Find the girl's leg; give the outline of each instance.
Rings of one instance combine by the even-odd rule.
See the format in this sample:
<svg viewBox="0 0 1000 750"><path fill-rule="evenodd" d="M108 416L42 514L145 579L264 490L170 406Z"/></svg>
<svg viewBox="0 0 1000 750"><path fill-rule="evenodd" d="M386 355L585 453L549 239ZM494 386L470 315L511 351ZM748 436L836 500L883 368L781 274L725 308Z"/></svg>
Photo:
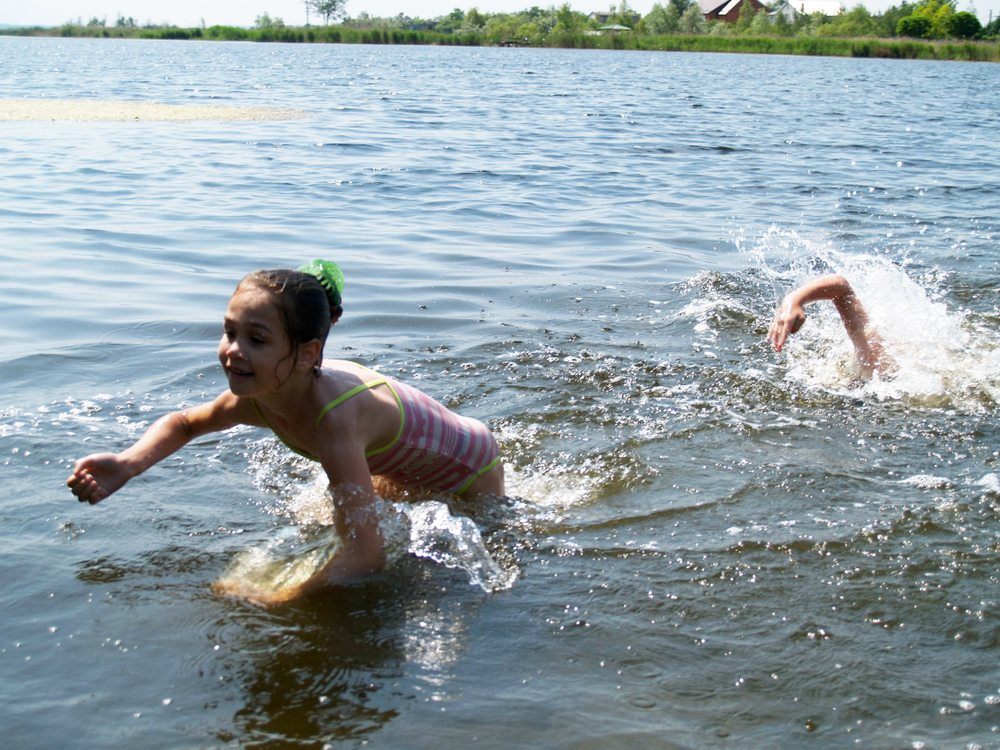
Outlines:
<svg viewBox="0 0 1000 750"><path fill-rule="evenodd" d="M469 486L462 494L462 499L473 497L477 495L490 494L502 497L505 496L504 467L502 461L472 482Z"/></svg>

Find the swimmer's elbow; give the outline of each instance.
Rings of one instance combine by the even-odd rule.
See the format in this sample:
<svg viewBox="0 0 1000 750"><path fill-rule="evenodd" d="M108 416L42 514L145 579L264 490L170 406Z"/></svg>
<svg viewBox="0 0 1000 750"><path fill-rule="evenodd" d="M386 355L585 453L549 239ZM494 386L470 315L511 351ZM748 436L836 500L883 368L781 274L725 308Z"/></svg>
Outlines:
<svg viewBox="0 0 1000 750"><path fill-rule="evenodd" d="M855 292L846 278L839 274L833 274L827 277L830 299L837 303L844 300L856 299Z"/></svg>

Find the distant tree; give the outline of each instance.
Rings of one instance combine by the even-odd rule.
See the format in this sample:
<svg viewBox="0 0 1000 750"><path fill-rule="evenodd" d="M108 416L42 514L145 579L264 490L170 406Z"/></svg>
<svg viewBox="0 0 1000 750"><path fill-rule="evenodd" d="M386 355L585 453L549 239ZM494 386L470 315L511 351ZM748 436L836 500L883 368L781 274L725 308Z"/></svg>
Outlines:
<svg viewBox="0 0 1000 750"><path fill-rule="evenodd" d="M516 34L519 39L530 40L538 36L539 28L537 24L532 22L525 23L518 27Z"/></svg>
<svg viewBox="0 0 1000 750"><path fill-rule="evenodd" d="M313 8L324 20L324 25L329 26L331 21L341 18L345 13L346 0L311 0L311 4Z"/></svg>
<svg viewBox="0 0 1000 750"><path fill-rule="evenodd" d="M699 4L696 2L690 4L681 16L679 20L679 29L681 33L688 34L704 34L708 32L708 26Z"/></svg>
<svg viewBox="0 0 1000 750"><path fill-rule="evenodd" d="M542 14L532 21L538 26L540 36L544 37L552 33L559 22L557 10L553 6L549 6Z"/></svg>
<svg viewBox="0 0 1000 750"><path fill-rule="evenodd" d="M635 24L635 12L629 5L627 0L622 0L617 8L613 2L610 6L608 24L615 24L627 26L631 29Z"/></svg>
<svg viewBox="0 0 1000 750"><path fill-rule="evenodd" d="M912 15L916 17L926 17L931 23L931 31L924 36L931 38L941 38L947 35L945 25L946 19L957 11L953 0L920 0L914 9Z"/></svg>
<svg viewBox="0 0 1000 750"><path fill-rule="evenodd" d="M102 19L95 16L88 21L87 25L90 26L104 27L106 24L106 17Z"/></svg>
<svg viewBox="0 0 1000 750"><path fill-rule="evenodd" d="M922 38L926 37L930 34L932 26L931 21L927 17L911 15L901 18L897 24L896 33L897 36L916 38Z"/></svg>
<svg viewBox="0 0 1000 750"><path fill-rule="evenodd" d="M478 11L474 6L467 12L465 20L467 26L478 28L485 27L487 23L487 18L480 13Z"/></svg>
<svg viewBox="0 0 1000 750"><path fill-rule="evenodd" d="M580 14L573 11L568 1L564 2L556 12L557 22L562 25L565 30L570 31L580 26L579 19Z"/></svg>
<svg viewBox="0 0 1000 750"><path fill-rule="evenodd" d="M854 8L847 12L837 17L842 20L843 27L848 36L857 37L866 37L878 35L878 27L869 11L859 2Z"/></svg>
<svg viewBox="0 0 1000 750"><path fill-rule="evenodd" d="M944 22L945 30L948 36L960 39L969 39L974 37L982 31L982 25L976 16L969 12L963 11L952 14Z"/></svg>
<svg viewBox="0 0 1000 750"><path fill-rule="evenodd" d="M854 38L874 36L878 34L878 27L870 14L863 5L859 4L851 10L833 17L828 23L824 24L817 29L817 36L853 37Z"/></svg>
<svg viewBox="0 0 1000 750"><path fill-rule="evenodd" d="M264 30L281 29L285 27L283 20L279 17L272 19L267 12L266 12L261 15L256 17L255 24L255 28L259 30Z"/></svg>
<svg viewBox="0 0 1000 750"><path fill-rule="evenodd" d="M881 14L873 17L876 25L876 35L883 37L891 37L896 35L896 30L898 22L901 18L911 15L912 11L915 6L910 3L904 2L897 6L892 6Z"/></svg>
<svg viewBox="0 0 1000 750"><path fill-rule="evenodd" d="M671 2L666 6L665 14L672 26L672 31L680 31L680 20L684 12L686 12L687 8L680 10L680 4Z"/></svg>
<svg viewBox="0 0 1000 750"><path fill-rule="evenodd" d="M509 14L498 14L491 15L486 21L485 32L491 43L497 44L509 42L516 40L518 36L518 28L522 25L518 18Z"/></svg>
<svg viewBox="0 0 1000 750"><path fill-rule="evenodd" d="M369 15L367 11L363 11L353 18L344 16L339 23L344 27L365 30L392 31L397 30L408 30L413 25L421 23L420 19L415 19L402 13L392 17L374 17Z"/></svg>
<svg viewBox="0 0 1000 750"><path fill-rule="evenodd" d="M743 0L738 11L738 18L735 24L735 32L742 34L748 32L755 16L756 12L750 0Z"/></svg>
<svg viewBox="0 0 1000 750"><path fill-rule="evenodd" d="M749 27L747 33L753 36L769 36L773 34L774 29L768 14L765 10L755 14Z"/></svg>
<svg viewBox="0 0 1000 750"><path fill-rule="evenodd" d="M442 33L451 33L463 25L465 18L464 12L460 9L456 8L449 14L438 18L435 30Z"/></svg>
<svg viewBox="0 0 1000 750"><path fill-rule="evenodd" d="M806 37L813 37L818 36L819 29L825 24L829 22L829 18L821 11L817 11L810 14L798 14L793 24L793 28L797 36Z"/></svg>
<svg viewBox="0 0 1000 750"><path fill-rule="evenodd" d="M670 5L666 8L659 3L655 3L650 12L644 19L646 32L653 35L663 35L673 33L679 30L679 16L674 8Z"/></svg>
<svg viewBox="0 0 1000 750"><path fill-rule="evenodd" d="M116 21L116 27L123 28L133 28L137 25L135 19L131 17L125 18L119 15Z"/></svg>

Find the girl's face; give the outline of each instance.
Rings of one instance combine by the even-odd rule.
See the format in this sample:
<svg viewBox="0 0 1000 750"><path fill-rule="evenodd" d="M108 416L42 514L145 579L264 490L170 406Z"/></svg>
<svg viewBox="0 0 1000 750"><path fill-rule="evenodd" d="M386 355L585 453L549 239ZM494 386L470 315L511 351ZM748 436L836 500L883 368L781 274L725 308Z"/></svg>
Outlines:
<svg viewBox="0 0 1000 750"><path fill-rule="evenodd" d="M218 350L219 359L229 382L230 389L236 396L255 396L273 391L289 378L295 365L291 345L288 339L280 313L271 294L256 288L238 289L231 298L224 319L224 331Z"/></svg>

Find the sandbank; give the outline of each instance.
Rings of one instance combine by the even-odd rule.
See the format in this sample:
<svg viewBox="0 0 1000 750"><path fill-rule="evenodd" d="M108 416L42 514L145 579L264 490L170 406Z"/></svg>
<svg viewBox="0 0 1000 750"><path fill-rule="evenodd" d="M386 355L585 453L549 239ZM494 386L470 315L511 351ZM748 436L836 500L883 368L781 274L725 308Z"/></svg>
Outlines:
<svg viewBox="0 0 1000 750"><path fill-rule="evenodd" d="M303 110L283 108L186 105L168 105L152 102L108 101L100 100L1 99L0 100L0 121L155 121L159 122L204 120L209 121L254 121L300 119L308 116Z"/></svg>

